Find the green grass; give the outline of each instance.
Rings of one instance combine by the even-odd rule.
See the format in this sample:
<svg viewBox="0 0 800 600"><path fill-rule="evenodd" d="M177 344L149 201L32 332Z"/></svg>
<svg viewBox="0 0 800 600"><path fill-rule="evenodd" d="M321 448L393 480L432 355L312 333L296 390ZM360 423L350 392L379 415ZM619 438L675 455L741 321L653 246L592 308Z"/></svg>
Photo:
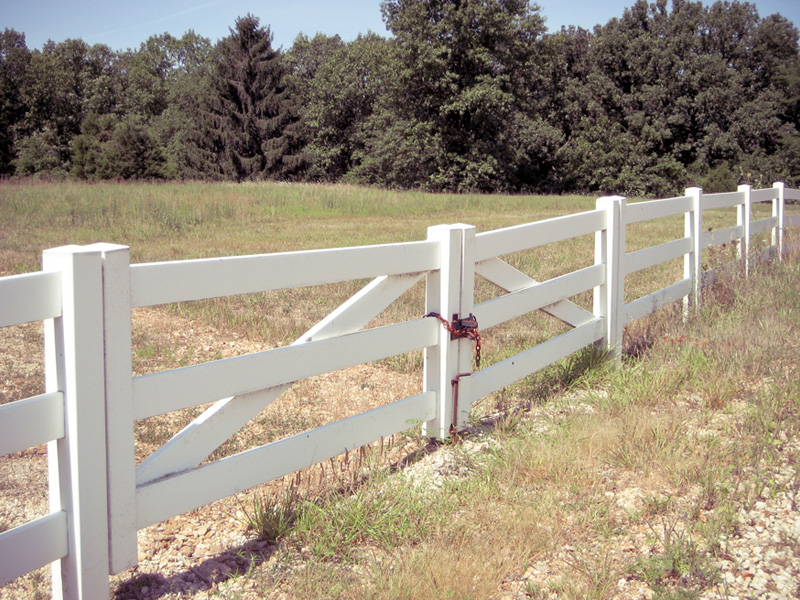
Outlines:
<svg viewBox="0 0 800 600"><path fill-rule="evenodd" d="M103 241L131 246L132 262L139 262L384 243L425 239L427 226L464 221L485 230L593 208L594 199L574 196L552 197L463 195L437 195L418 192L399 192L349 186L293 185L271 183L247 184L177 183L162 184L68 183L55 184L25 181L0 184L0 229L4 232L0 249L4 254L0 268L15 274L37 269L43 249L68 244L85 244Z"/></svg>
<svg viewBox="0 0 800 600"><path fill-rule="evenodd" d="M0 274L13 274L38 270L43 250L61 245L105 242L129 245L133 263L425 240L428 227L444 223L465 222L484 231L592 209L594 198L571 196L560 197L456 195L390 191L360 187L320 185L171 183L167 184L85 184L74 182L55 184L25 181L0 185ZM365 282L347 282L341 284L171 305L171 313L275 346L288 344L358 290ZM593 263L593 241L587 236L582 240L508 257L511 262L542 280ZM392 308L382 323L418 317L424 315L424 287L419 285ZM478 281L478 298L488 298L497 293L492 286ZM142 359L165 349L137 349ZM569 260L553 260L557 253Z"/></svg>
<svg viewBox="0 0 800 600"><path fill-rule="evenodd" d="M473 224L480 232L593 209L596 198L573 196L504 196L436 194L392 191L341 185L316 185L199 183L133 184L66 182L58 184L24 181L0 183L0 275L38 270L43 250L67 244L116 243L130 246L132 263L400 242L425 239L428 226L458 222ZM347 282L342 284L172 305L172 313L275 345L288 344L356 291L364 282ZM594 264L594 236L583 237L504 257L511 264L541 281ZM554 319L533 315L495 329L495 342L487 338L487 365L530 341L530 332L538 332L542 340L567 330ZM676 260L627 277L625 298L629 301L682 279L682 261ZM683 236L682 217L632 226L628 232L629 251ZM424 291L421 284L392 307L384 323L424 315ZM712 227L730 224L735 211L713 211L706 221ZM499 291L479 278L476 284L476 301L493 298ZM581 294L575 301L590 309L590 294Z"/></svg>

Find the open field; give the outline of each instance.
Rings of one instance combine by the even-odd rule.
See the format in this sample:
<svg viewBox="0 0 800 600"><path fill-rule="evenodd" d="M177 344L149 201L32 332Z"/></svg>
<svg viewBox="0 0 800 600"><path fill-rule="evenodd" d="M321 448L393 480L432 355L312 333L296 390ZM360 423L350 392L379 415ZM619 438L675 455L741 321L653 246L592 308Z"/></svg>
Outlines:
<svg viewBox="0 0 800 600"><path fill-rule="evenodd" d="M800 325L797 256L783 267L756 273L752 288L735 279L723 281L699 316L684 326L670 310L630 329L626 345L634 352L619 371L610 371L587 352L501 391L478 405L473 428L462 444L440 447L420 438L415 430L299 475L143 530L140 567L114 579L118 598L607 598L723 598L725 572L750 573L734 552L736 536L745 535L751 512L779 501L797 512L797 335ZM4 184L0 186L0 275L37 270L42 250L64 244L104 241L131 245L133 262L281 251L425 239L426 227L446 222L468 222L483 231L595 208L593 197L445 196L326 186L165 184L161 185ZM134 371L141 374L287 344L357 289L355 284L134 310ZM421 358L409 356L301 382L214 454L220 456L363 411L419 389ZM41 448L0 461L0 531L46 511L46 476ZM36 325L0 330L0 403L42 391L41 332ZM511 257L510 261L539 281L593 262L592 238ZM559 331L560 323L534 315L486 334L484 357L488 365ZM137 459L141 459L199 412L195 409L137 423ZM682 235L682 218L631 230L628 241L631 250ZM674 262L628 281L629 294L641 295L680 277L683 265ZM40 571L0 589L1 598L46 598L47 574ZM788 528L773 545L786 570L800 568L800 531ZM380 319L390 321L422 315L422 290L418 287ZM708 256L708 262L727 262L730 247ZM712 226L730 225L731 213L708 219ZM482 299L495 293L486 285L477 288Z"/></svg>
<svg viewBox="0 0 800 600"><path fill-rule="evenodd" d="M28 182L0 184L0 224L3 234L1 266L8 273L36 270L42 249L67 244L85 244L100 241L131 245L133 262L234 255L382 243L424 239L427 226L460 221L476 225L481 231L593 208L594 199L570 196L545 198L520 196L440 195L340 186L272 184L214 184L192 183L147 184L75 183L54 184Z"/></svg>

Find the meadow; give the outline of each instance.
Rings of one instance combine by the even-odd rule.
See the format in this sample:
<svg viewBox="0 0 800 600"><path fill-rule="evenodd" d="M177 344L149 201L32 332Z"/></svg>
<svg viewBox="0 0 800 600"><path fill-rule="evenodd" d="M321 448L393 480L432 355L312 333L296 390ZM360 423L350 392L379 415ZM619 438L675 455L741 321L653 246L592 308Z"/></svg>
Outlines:
<svg viewBox="0 0 800 600"><path fill-rule="evenodd" d="M427 226L452 222L466 222L485 230L593 208L593 199L579 196L532 197L528 196L454 195L391 191L343 185L332 186L305 184L256 183L248 184L167 183L161 184L73 183L53 184L28 181L0 185L0 226L3 232L1 269L13 273L37 269L42 249L65 244L85 244L100 241L131 245L133 262L178 259L397 242L424 238Z"/></svg>
<svg viewBox="0 0 800 600"><path fill-rule="evenodd" d="M412 430L332 464L311 468L291 479L242 494L222 510L247 543L212 554L226 576L194 579L197 563L169 564L164 555L182 549L166 543L158 551L143 542L142 566L113 579L115 598L620 598L619 581L656 599L698 598L724 581L725 557L743 523L742 512L777 497L799 498L797 434L800 430L796 337L800 327L800 270L796 256L755 272L747 282L732 274L709 291L702 311L684 323L678 310L667 310L627 328L624 364L614 370L593 352L580 353L477 404L473 422L461 443L433 443ZM441 195L340 186L264 184L98 184L21 182L0 184L0 276L37 270L44 248L103 241L130 245L133 263L420 240L430 225L467 222L482 231L593 209L594 197ZM134 312L134 371L140 374L286 344L359 288L358 283L184 304ZM393 359L361 371L300 384L286 400L216 452L217 457L358 412L369 402L385 402L385 391L418 387L422 359L415 356ZM42 384L40 330L28 326L1 332L0 342L0 403L37 392ZM593 263L594 240L588 237L507 258L539 281ZM486 334L485 359L488 365L559 332L562 325L545 316L530 316ZM137 422L137 459L158 445L198 412ZM627 294L634 298L680 278L683 264L674 261L630 278ZM682 218L630 228L629 250L683 235ZM46 598L47 574L39 572L0 589L1 598ZM381 319L394 320L422 315L423 289L416 288ZM800 539L789 532L777 544L800 559ZM727 262L736 249L729 246L707 256L708 267ZM732 224L729 212L708 216L711 228ZM0 510L0 530L16 525L11 514ZM200 527L210 519L201 510L186 518ZM477 286L479 300L495 293L488 284ZM585 294L574 300L588 306L592 299ZM5 479L1 492L16 492ZM144 540L160 539L150 530Z"/></svg>

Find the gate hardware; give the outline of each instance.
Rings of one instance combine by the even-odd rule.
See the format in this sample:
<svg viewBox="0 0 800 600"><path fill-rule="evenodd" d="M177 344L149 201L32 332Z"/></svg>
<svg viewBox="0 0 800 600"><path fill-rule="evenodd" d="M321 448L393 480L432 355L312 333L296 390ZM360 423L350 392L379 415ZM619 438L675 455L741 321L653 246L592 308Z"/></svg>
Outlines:
<svg viewBox="0 0 800 600"><path fill-rule="evenodd" d="M476 341L476 353L475 360L476 368L480 368L481 352L481 340L476 317L471 313L465 318L459 318L458 314L453 314L452 323L449 322L438 313L434 312L429 312L425 317L433 317L438 319L451 334L451 340L462 338L467 338ZM470 376L472 373L467 372L458 374L451 380L453 401L452 422L449 431L451 438L456 442L460 440L460 436L457 430L457 416L458 402L459 382L461 378Z"/></svg>
<svg viewBox="0 0 800 600"><path fill-rule="evenodd" d="M458 396L460 379L463 377L469 377L472 373L460 373L451 380L453 403L453 408L452 423L450 427L450 434L454 439L454 441L459 441L460 437L458 435L457 424L458 418L457 414L458 404Z"/></svg>
<svg viewBox="0 0 800 600"><path fill-rule="evenodd" d="M471 312L468 317L459 319L457 314L454 314L452 324L455 331L451 333L451 339L454 339L458 337L468 337L473 338L477 335L478 327L478 322L474 315Z"/></svg>
<svg viewBox="0 0 800 600"><path fill-rule="evenodd" d="M462 338L467 338L476 341L476 353L475 362L476 368L480 368L481 354L481 340L476 317L471 313L465 318L458 318L458 314L453 314L452 324L448 322L439 313L431 312L424 317L434 317L438 319L451 334L451 340Z"/></svg>

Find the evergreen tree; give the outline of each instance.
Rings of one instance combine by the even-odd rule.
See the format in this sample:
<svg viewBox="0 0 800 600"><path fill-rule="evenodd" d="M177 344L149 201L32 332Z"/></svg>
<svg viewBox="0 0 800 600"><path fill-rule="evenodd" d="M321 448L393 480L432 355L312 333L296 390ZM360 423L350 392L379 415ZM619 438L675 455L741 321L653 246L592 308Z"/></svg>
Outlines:
<svg viewBox="0 0 800 600"><path fill-rule="evenodd" d="M261 27L256 17L249 15L238 19L229 36L218 43L210 60L210 70L202 92L198 127L193 136L195 151L190 160L199 173L240 181L291 176L299 167L299 161L293 162L291 158L297 151L297 144L290 126L297 120L287 93L285 80L286 70L280 53L271 47L272 35L268 27Z"/></svg>

